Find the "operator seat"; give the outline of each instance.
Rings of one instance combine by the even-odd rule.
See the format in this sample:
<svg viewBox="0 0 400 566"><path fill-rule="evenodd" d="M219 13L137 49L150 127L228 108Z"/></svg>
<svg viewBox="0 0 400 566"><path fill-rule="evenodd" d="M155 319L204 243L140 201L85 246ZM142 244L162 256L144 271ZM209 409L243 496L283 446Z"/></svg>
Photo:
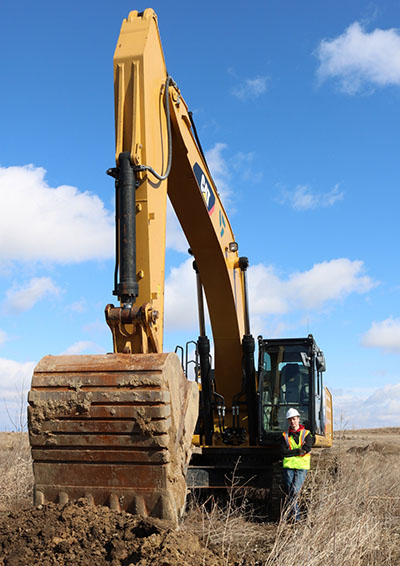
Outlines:
<svg viewBox="0 0 400 566"><path fill-rule="evenodd" d="M289 404L294 404L298 405L300 403L301 391L301 377L299 371L299 366L296 364L286 364L281 371L281 394L283 401Z"/></svg>

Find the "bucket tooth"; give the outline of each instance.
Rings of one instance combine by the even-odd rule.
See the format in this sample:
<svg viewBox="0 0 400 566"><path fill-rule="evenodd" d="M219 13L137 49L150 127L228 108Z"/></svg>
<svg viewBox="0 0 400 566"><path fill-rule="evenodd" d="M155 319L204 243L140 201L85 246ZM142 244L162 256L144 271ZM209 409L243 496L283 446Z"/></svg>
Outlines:
<svg viewBox="0 0 400 566"><path fill-rule="evenodd" d="M153 515L165 520L174 521L175 517L179 517L179 514L176 508L176 504L172 500L169 495L161 495L158 500L155 508L153 511Z"/></svg>
<svg viewBox="0 0 400 566"><path fill-rule="evenodd" d="M89 505L94 505L94 503L95 503L93 494L89 493L85 493L85 496L84 496L86 500Z"/></svg>
<svg viewBox="0 0 400 566"><path fill-rule="evenodd" d="M115 494L110 494L109 499L109 507L113 510L117 511L121 511L121 507L119 499L117 495Z"/></svg>
<svg viewBox="0 0 400 566"><path fill-rule="evenodd" d="M37 506L43 505L45 501L44 493L43 492L38 490L34 490L34 505Z"/></svg>
<svg viewBox="0 0 400 566"><path fill-rule="evenodd" d="M144 497L139 495L136 495L133 500L132 510L134 514L142 516L147 516L148 514L146 506Z"/></svg>
<svg viewBox="0 0 400 566"><path fill-rule="evenodd" d="M59 503L64 505L68 503L69 499L69 498L68 494L64 491L60 491L58 494L58 501Z"/></svg>

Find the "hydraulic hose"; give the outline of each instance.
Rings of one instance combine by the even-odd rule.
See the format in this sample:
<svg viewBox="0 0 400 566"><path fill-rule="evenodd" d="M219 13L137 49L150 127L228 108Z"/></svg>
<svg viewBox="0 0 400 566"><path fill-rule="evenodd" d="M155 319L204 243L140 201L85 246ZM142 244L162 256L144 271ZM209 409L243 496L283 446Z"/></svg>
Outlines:
<svg viewBox="0 0 400 566"><path fill-rule="evenodd" d="M164 102L166 115L167 125L168 154L167 166L166 170L164 174L160 174L155 171L151 166L143 165L135 166L134 169L136 171L148 171L155 177L160 181L166 180L170 173L172 162L172 142L171 125L171 121L169 103L169 85L176 86L175 82L170 75L168 75L165 84Z"/></svg>

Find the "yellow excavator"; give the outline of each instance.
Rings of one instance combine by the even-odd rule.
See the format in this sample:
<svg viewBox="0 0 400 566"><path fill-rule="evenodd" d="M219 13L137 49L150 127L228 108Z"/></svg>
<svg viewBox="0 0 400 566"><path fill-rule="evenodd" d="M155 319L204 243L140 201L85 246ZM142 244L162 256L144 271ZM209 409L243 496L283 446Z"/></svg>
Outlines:
<svg viewBox="0 0 400 566"><path fill-rule="evenodd" d="M28 422L35 480L34 497L35 505L86 498L89 502L146 516L152 516L177 521L184 507L187 488L223 488L234 467L243 484L267 488L271 485L273 464L280 458L277 447L286 424L285 413L289 406L299 409L303 423L314 433L317 447L332 444L332 399L323 384L324 356L312 336L296 339L258 339L258 372L254 362L256 345L250 329L247 283L248 259L238 255L238 246L205 159L190 112L174 79L167 73L156 17L150 8L141 13L132 11L122 25L114 57L116 166L106 172L115 179L116 201L116 263L113 294L118 297L119 306L107 305L104 312L113 337L113 353L104 355L46 356L36 365L29 394ZM188 379L182 366L188 367L176 353L163 353L164 273L167 193L189 243L197 282L199 328L193 381ZM203 292L206 297L213 337L213 356L206 331Z"/></svg>

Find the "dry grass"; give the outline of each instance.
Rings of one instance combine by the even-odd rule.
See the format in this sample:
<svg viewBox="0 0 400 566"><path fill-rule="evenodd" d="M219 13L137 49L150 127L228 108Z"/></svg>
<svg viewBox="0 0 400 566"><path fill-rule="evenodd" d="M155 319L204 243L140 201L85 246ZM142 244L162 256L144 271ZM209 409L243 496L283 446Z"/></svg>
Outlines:
<svg viewBox="0 0 400 566"><path fill-rule="evenodd" d="M247 500L240 491L233 487L229 493L228 499L224 505L215 501L212 497L200 504L195 501L191 502L190 508L185 517L184 528L198 535L202 540L204 547L220 555L222 563L227 566L232 565L238 566L242 565L261 564L266 548L272 548L275 537L276 527L273 523L262 523L253 514ZM206 562L199 557L199 564L206 566Z"/></svg>
<svg viewBox="0 0 400 566"><path fill-rule="evenodd" d="M350 452L336 452L330 459L330 464L325 463L309 474L302 498L303 520L294 525L288 520L287 513L283 512L278 525L253 523L240 506L236 508L234 497L223 511L215 505L210 507L200 506L188 515L186 523L201 534L204 544L214 550L218 547L226 565L288 566L299 563L309 566L379 566L400 564L400 485L398 479L400 468L400 456L392 449L389 454L373 443L369 449Z"/></svg>
<svg viewBox="0 0 400 566"><path fill-rule="evenodd" d="M397 472L400 468L400 456L393 454L389 457L374 451L366 451L362 453L339 454L332 469L317 469L310 477L303 495L304 517L300 525L290 526L284 515L280 521L273 549L263 561L264 566L294 564L300 553L303 564L310 566L332 565L371 566L400 564L400 491Z"/></svg>
<svg viewBox="0 0 400 566"><path fill-rule="evenodd" d="M12 510L17 510L32 503L33 478L31 456L27 433L17 432L15 433L0 433L0 512Z"/></svg>
<svg viewBox="0 0 400 566"><path fill-rule="evenodd" d="M185 518L182 528L182 537L186 529L201 537L204 546L219 553L222 565L231 566L288 566L299 563L305 566L386 566L400 564L400 457L399 444L394 445L390 434L384 443L378 443L371 436L368 448L351 446L351 450L332 450L329 459L309 473L302 497L304 513L302 521L295 525L291 524L284 512L279 523L254 521L245 498L238 498L238 490L232 489L224 509L210 501L206 504L192 506ZM33 481L27 433L1 433L0 438L0 512L12 510L31 505L32 485ZM202 555L197 562L202 565Z"/></svg>

